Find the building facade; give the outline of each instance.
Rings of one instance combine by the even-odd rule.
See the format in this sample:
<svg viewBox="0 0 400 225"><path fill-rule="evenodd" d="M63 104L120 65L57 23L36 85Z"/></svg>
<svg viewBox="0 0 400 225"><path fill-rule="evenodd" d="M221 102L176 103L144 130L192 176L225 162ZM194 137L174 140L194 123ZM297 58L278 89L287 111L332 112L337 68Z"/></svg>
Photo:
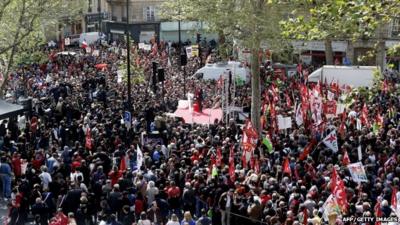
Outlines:
<svg viewBox="0 0 400 225"><path fill-rule="evenodd" d="M160 23L159 10L164 0L128 0L129 14L129 18L127 18L127 0L107 0L108 8L110 16L109 20L105 22L105 27L106 34L110 35L110 38L114 40L119 40L124 37L127 21L129 21L128 30L135 42L147 42L154 37L159 41L160 31Z"/></svg>
<svg viewBox="0 0 400 225"><path fill-rule="evenodd" d="M395 45L400 44L400 18L394 18L391 22L385 26L380 27L377 31L375 37L371 38L361 39L355 41L349 40L336 40L332 42L333 55L335 63L343 64L362 65L377 65L390 63L394 65L396 70L400 70L400 56L388 57L386 54L387 49ZM292 44L301 61L307 64L321 65L325 63L325 48L324 41L294 41ZM382 51L379 51L379 43L383 44L381 45Z"/></svg>

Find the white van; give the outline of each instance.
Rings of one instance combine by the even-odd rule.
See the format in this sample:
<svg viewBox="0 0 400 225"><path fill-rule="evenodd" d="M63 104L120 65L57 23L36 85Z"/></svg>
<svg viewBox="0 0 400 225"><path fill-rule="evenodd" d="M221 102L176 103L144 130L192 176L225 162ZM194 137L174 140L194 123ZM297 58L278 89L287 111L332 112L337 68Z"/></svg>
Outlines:
<svg viewBox="0 0 400 225"><path fill-rule="evenodd" d="M89 33L84 33L80 34L79 41L79 45L81 46L83 42L84 41L85 41L87 45L93 44L99 40L105 40L106 37L105 34L98 32L87 32Z"/></svg>
<svg viewBox="0 0 400 225"><path fill-rule="evenodd" d="M217 80L219 79L221 75L226 76L230 70L235 77L240 77L240 79L246 82L246 83L250 81L250 74L249 69L243 66L242 66L240 62L230 61L227 63L223 63L207 64L203 67L196 71L194 75L193 74L193 78L199 79L210 80Z"/></svg>
<svg viewBox="0 0 400 225"><path fill-rule="evenodd" d="M324 82L325 80L329 83L333 81L339 82L339 85L348 85L355 88L362 87L372 87L373 83L374 73L379 68L375 66L335 66L327 65L322 67L311 73L308 77L308 82L317 82L319 81Z"/></svg>

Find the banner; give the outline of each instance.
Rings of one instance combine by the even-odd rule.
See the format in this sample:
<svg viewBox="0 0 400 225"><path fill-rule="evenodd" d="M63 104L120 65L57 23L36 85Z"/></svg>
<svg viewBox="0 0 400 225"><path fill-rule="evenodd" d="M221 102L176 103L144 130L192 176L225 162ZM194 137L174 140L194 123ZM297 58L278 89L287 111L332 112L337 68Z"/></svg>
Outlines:
<svg viewBox="0 0 400 225"><path fill-rule="evenodd" d="M99 56L100 54L99 50L95 50L92 52L92 56Z"/></svg>
<svg viewBox="0 0 400 225"><path fill-rule="evenodd" d="M191 58L193 56L192 53L192 47L190 46L191 47L186 47L186 54L188 58Z"/></svg>
<svg viewBox="0 0 400 225"><path fill-rule="evenodd" d="M69 46L71 43L71 42L70 38L65 38L64 41L65 46Z"/></svg>
<svg viewBox="0 0 400 225"><path fill-rule="evenodd" d="M278 126L279 130L286 129L288 129L292 127L292 122L291 117L283 117L282 115L278 115L277 118L278 122Z"/></svg>
<svg viewBox="0 0 400 225"><path fill-rule="evenodd" d="M324 210L323 214L323 218L325 221L329 221L329 215L335 214L340 215L341 213L340 207L339 206L334 195L331 194L325 202L322 207Z"/></svg>
<svg viewBox="0 0 400 225"><path fill-rule="evenodd" d="M145 44L143 49L146 51L151 51L152 48L150 44Z"/></svg>
<svg viewBox="0 0 400 225"><path fill-rule="evenodd" d="M363 166L361 162L357 162L357 163L350 164L347 166L354 181L358 183L364 182L368 182L368 180Z"/></svg>
<svg viewBox="0 0 400 225"><path fill-rule="evenodd" d="M144 49L145 45L145 43L139 43L138 46L139 49Z"/></svg>
<svg viewBox="0 0 400 225"><path fill-rule="evenodd" d="M323 143L335 153L338 152L338 145L336 131L334 130L324 138Z"/></svg>
<svg viewBox="0 0 400 225"><path fill-rule="evenodd" d="M328 115L328 114L331 115L335 115L337 111L337 106L336 101L332 100L331 101L327 101L324 105L324 113Z"/></svg>
<svg viewBox="0 0 400 225"><path fill-rule="evenodd" d="M198 57L199 55L199 46L197 45L192 45L192 57Z"/></svg>

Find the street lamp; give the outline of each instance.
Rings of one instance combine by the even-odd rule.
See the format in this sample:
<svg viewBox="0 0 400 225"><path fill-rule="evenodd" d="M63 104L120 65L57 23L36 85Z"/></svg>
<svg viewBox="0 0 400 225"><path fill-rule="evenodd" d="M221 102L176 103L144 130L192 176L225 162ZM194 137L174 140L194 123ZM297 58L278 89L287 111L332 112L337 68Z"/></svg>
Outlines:
<svg viewBox="0 0 400 225"><path fill-rule="evenodd" d="M126 0L126 12L127 16L126 21L126 26L125 30L127 38L127 70L128 94L128 111L131 111L131 86L130 61L130 43L129 24L129 0Z"/></svg>

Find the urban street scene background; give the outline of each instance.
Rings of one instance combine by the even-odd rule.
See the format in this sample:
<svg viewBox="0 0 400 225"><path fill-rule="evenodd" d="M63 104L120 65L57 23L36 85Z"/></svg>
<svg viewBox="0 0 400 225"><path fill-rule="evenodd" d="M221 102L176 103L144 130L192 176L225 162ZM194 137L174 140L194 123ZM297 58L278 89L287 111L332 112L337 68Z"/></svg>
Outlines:
<svg viewBox="0 0 400 225"><path fill-rule="evenodd" d="M0 223L7 225L176 225L396 225L400 219L400 0L0 0Z"/></svg>

